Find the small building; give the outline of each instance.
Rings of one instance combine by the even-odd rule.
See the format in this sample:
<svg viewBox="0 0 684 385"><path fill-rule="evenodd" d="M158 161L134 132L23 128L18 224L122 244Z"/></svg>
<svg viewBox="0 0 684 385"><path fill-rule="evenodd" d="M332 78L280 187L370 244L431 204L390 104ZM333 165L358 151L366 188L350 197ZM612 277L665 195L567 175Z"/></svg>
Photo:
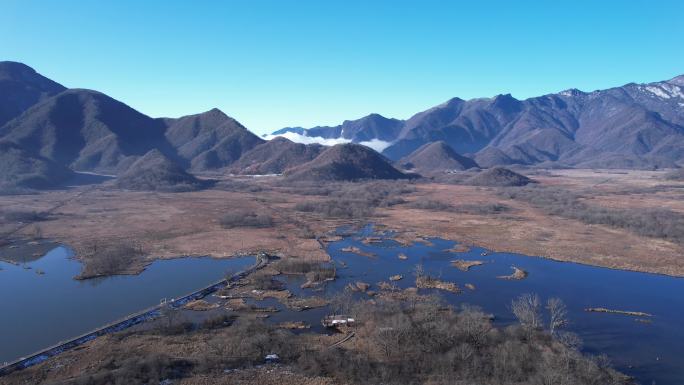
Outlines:
<svg viewBox="0 0 684 385"><path fill-rule="evenodd" d="M329 328L341 326L351 326L355 323L355 319L353 317L346 315L330 315L323 318L322 322L323 326Z"/></svg>
<svg viewBox="0 0 684 385"><path fill-rule="evenodd" d="M280 358L279 357L277 354L273 353L266 355L264 359L266 363L274 363L278 362Z"/></svg>

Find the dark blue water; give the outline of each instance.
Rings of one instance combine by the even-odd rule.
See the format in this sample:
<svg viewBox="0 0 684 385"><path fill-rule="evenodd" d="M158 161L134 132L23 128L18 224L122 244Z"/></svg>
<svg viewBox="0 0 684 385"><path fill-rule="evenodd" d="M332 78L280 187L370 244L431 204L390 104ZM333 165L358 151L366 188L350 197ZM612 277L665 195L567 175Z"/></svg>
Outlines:
<svg viewBox="0 0 684 385"><path fill-rule="evenodd" d="M395 283L402 288L416 286L412 272L417 264L422 264L426 272L443 280L457 283L464 290L460 295L431 289L420 291L438 293L452 305L473 304L495 315L497 325L504 326L515 321L509 307L511 300L523 293L536 293L544 300L553 297L560 297L567 306L571 323L567 329L580 335L584 341L583 350L589 354L607 354L616 368L635 377L643 384L684 384L684 331L681 327L684 316L684 279L657 275L600 268L508 253L497 253L477 248L461 253L448 252L457 243L438 239L429 239L430 245L419 243L404 247L389 239L379 244L366 245L361 242L362 236L375 235L371 226L330 245L328 251L338 267L338 279L318 289L301 289L302 277L281 277L296 296L328 296L343 290L349 283L360 281L372 284L371 290L377 290L376 282L387 281L390 275L401 274L405 278ZM219 279L227 269L239 270L253 262L251 258L220 260L205 258L187 258L154 262L139 276L117 276L97 280L75 281L70 279L80 271L80 263L69 259L69 249L57 248L41 259L29 264L30 270L0 262L0 291L3 295L0 317L0 361L12 359L99 326L130 313L155 304L162 298L177 297ZM260 306L273 306L283 311L270 314L271 322L301 320L311 323L313 332L323 331L319 321L331 310L321 308L298 312L291 311L275 300L258 301ZM584 312L588 306L647 312L654 315L648 324L635 321L636 317L622 315ZM465 273L449 264L453 259L480 260L488 262ZM500 280L496 276L512 274L511 265L527 270L529 276L522 281ZM349 245L377 255L368 257L340 251ZM475 284L475 291L464 288L466 283ZM43 269L47 274L38 276L34 269ZM399 253L407 254L408 260L399 260Z"/></svg>
<svg viewBox="0 0 684 385"><path fill-rule="evenodd" d="M328 250L338 267L345 263L347 267L338 269L338 279L328 284L323 293L316 293L308 289L299 289L300 280L295 279L287 288L299 295L329 295L344 289L350 282L363 281L373 285L372 290L377 290L376 282L387 281L390 275L401 274L405 278L395 283L401 288L416 286L412 272L417 264L422 264L426 272L443 280L457 283L463 291L460 295L437 290L421 290L421 293L436 292L453 305L469 304L481 307L485 312L495 314L497 325L504 326L515 321L509 306L512 300L523 293L537 293L544 301L551 297L560 297L567 305L570 324L567 329L580 335L584 342L583 351L588 354L606 354L616 368L635 377L643 384L684 384L684 279L651 274L614 270L507 253L497 253L478 248L462 253L448 252L457 243L438 239L429 239L432 245L417 243L405 248L392 240L366 246L360 241L363 236L372 235L372 228L368 227L355 235L329 245ZM614 314L584 312L587 307L603 307L611 309L638 311L654 314L648 324L636 321L636 317ZM294 316L290 314L289 319L305 320L317 326L327 309L316 309ZM473 267L466 273L449 264L455 259L487 261L485 265ZM512 265L527 271L530 275L524 280L503 280L495 277L512 273ZM377 257L367 257L340 251L347 246L355 246L364 251L374 253ZM288 318L287 312L274 316L278 320ZM464 288L467 282L476 285L474 291ZM407 254L409 260L399 260L399 253Z"/></svg>
<svg viewBox="0 0 684 385"><path fill-rule="evenodd" d="M155 261L139 275L125 275L79 281L72 279L81 271L82 265L71 258L71 250L59 246L40 259L26 264L32 269L0 262L0 295L0 362L9 361L70 338L156 304L163 298L174 298L203 287L222 278L227 270L238 271L252 264L254 260L250 257L230 259L194 258L183 258ZM37 270L45 271L44 275L36 274Z"/></svg>

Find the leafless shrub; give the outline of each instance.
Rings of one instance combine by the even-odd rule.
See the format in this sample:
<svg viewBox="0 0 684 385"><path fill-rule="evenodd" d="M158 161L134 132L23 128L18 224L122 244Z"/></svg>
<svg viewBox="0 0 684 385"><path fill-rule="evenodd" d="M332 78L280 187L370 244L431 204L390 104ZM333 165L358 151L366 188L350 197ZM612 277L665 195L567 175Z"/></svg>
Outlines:
<svg viewBox="0 0 684 385"><path fill-rule="evenodd" d="M273 218L266 214L252 211L239 209L226 214L219 221L222 227L226 228L245 227L265 228L273 226Z"/></svg>
<svg viewBox="0 0 684 385"><path fill-rule="evenodd" d="M65 382L65 384L82 385L113 385L139 383L160 383L166 380L173 380L181 378L188 374L193 367L192 363L186 360L169 357L163 354L152 353L143 355L136 354L130 355L123 355L115 357L110 357L102 364L97 372L87 375L81 375L72 380Z"/></svg>
<svg viewBox="0 0 684 385"><path fill-rule="evenodd" d="M216 189L227 191L244 192L260 192L264 191L267 186L262 185L264 184L259 184L255 181L247 181L231 179L221 181L215 186L215 190Z"/></svg>
<svg viewBox="0 0 684 385"><path fill-rule="evenodd" d="M481 204L467 204L454 206L452 210L453 212L460 213L478 215L485 215L505 213L510 211L512 209L508 206L503 204L495 203L485 203Z"/></svg>
<svg viewBox="0 0 684 385"><path fill-rule="evenodd" d="M309 282L322 282L336 278L336 269L332 266L328 266L326 267L321 267L308 272L305 275Z"/></svg>
<svg viewBox="0 0 684 385"><path fill-rule="evenodd" d="M415 192L415 187L404 181L368 181L362 182L333 183L321 186L309 186L302 190L294 190L298 193L304 191L303 195L320 195L335 198L316 202L304 202L296 205L294 210L315 213L331 218L343 218L347 219L368 218L374 214L374 209L380 207L390 207L405 202L403 196Z"/></svg>
<svg viewBox="0 0 684 385"><path fill-rule="evenodd" d="M6 221L15 222L28 223L35 222L44 221L49 219L49 213L45 212L31 211L10 211L4 213L4 217Z"/></svg>
<svg viewBox="0 0 684 385"><path fill-rule="evenodd" d="M272 278L272 276L268 274L260 272L256 272L250 276L250 281L255 288L259 290L280 290L284 288L284 284L283 283Z"/></svg>
<svg viewBox="0 0 684 385"><path fill-rule="evenodd" d="M356 333L368 347L361 349L337 349L304 351L298 356L295 367L307 375L332 377L340 383L361 384L377 383L394 384L416 384L420 383L439 384L571 384L575 385L594 384L626 384L630 381L614 371L603 362L587 359L575 350L560 348L542 331L536 330L529 335L519 333L520 327L498 330L493 328L487 316L478 309L466 307L458 311L444 311L441 301L428 299L417 303L415 309L402 302L376 300L374 306L364 302L355 302L350 312L359 322Z"/></svg>
<svg viewBox="0 0 684 385"><path fill-rule="evenodd" d="M266 354L276 353L287 368L308 376L330 378L335 383L358 384L523 384L624 385L632 383L627 378L612 370L607 359L600 357L589 359L576 350L557 343L541 330L528 335L518 326L501 330L493 328L488 317L477 308L465 307L457 311L445 308L438 297L430 296L412 306L400 301L377 299L372 303L357 300L348 292L331 301L337 312L351 315L357 319L356 335L363 343L350 348L320 349L311 347L293 334L258 320L243 318L220 317L191 332L200 334L192 339L192 356L186 361L151 355L147 352L113 349L108 358L89 373L66 383L73 384L119 384L121 379L126 383L157 383L165 379L178 379L190 375L215 375L227 368L239 368L262 364ZM174 343L183 343L177 338Z"/></svg>
<svg viewBox="0 0 684 385"><path fill-rule="evenodd" d="M455 208L450 204L435 200L424 199L420 199L410 203L408 206L412 208L420 209L424 210L443 211L451 211Z"/></svg>
<svg viewBox="0 0 684 385"><path fill-rule="evenodd" d="M522 326L530 330L537 330L543 328L543 322L540 310L541 304L539 297L535 294L522 294L516 299L512 301L511 309Z"/></svg>
<svg viewBox="0 0 684 385"><path fill-rule="evenodd" d="M568 322L567 315L567 309L565 305L561 299L557 298L551 298L547 300L547 305L546 307L549 313L549 330L552 335L555 335L558 331L560 329L566 326Z"/></svg>
<svg viewBox="0 0 684 385"><path fill-rule="evenodd" d="M85 267L80 277L85 278L122 273L124 271L129 268L138 257L145 255L145 250L141 244L127 240L116 240L107 242L101 241L93 241L84 246L80 251L85 261Z"/></svg>
<svg viewBox="0 0 684 385"><path fill-rule="evenodd" d="M31 235L33 239L42 239L43 237L43 231L41 226L37 224L34 224L31 229Z"/></svg>
<svg viewBox="0 0 684 385"><path fill-rule="evenodd" d="M366 201L360 200L345 200L328 200L320 202L301 202L295 205L295 210L305 212L315 213L330 218L345 218L349 219L370 217L374 211L372 206Z"/></svg>
<svg viewBox="0 0 684 385"><path fill-rule="evenodd" d="M305 274L314 271L318 271L327 270L333 268L330 264L321 262L295 258L287 258L276 261L273 265L275 269L285 274Z"/></svg>
<svg viewBox="0 0 684 385"><path fill-rule="evenodd" d="M501 190L500 194L508 198L527 202L543 210L549 214L577 220L590 224L598 224L627 230L636 234L649 237L665 239L677 243L684 243L684 215L667 209L654 209L650 208L632 209L618 209L588 205L580 200L581 196L563 189L537 186L539 187L510 188Z"/></svg>

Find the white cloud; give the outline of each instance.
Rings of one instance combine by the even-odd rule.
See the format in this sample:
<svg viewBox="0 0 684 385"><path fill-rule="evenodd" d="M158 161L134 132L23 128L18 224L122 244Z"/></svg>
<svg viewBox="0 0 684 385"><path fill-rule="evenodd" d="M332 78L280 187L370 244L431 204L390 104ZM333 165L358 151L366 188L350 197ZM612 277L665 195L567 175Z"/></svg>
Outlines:
<svg viewBox="0 0 684 385"><path fill-rule="evenodd" d="M297 143L310 144L316 143L328 146L332 146L338 144L351 142L352 141L347 139L341 138L334 138L328 139L321 137L311 137L291 132L287 132L280 135L268 135L263 138L269 140L273 139L277 137L283 137Z"/></svg>
<svg viewBox="0 0 684 385"><path fill-rule="evenodd" d="M331 146L344 143L350 143L351 139L338 138L311 137L291 132L287 132L280 135L268 135L263 138L269 140L279 136L290 140L297 143L310 144L318 143L327 146ZM388 142L377 139L371 139L373 140L361 142L359 144L369 147L378 152L382 151L392 144Z"/></svg>
<svg viewBox="0 0 684 385"><path fill-rule="evenodd" d="M370 141L366 141L358 143L373 149L378 152L382 152L385 148L389 147L393 143L384 141L377 139L373 139Z"/></svg>

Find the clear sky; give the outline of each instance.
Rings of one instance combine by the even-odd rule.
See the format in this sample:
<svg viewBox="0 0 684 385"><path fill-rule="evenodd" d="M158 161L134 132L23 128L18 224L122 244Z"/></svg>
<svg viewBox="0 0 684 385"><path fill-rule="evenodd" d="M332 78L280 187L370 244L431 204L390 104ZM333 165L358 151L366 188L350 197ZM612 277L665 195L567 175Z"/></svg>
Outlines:
<svg viewBox="0 0 684 385"><path fill-rule="evenodd" d="M664 80L684 73L684 1L600 0L402 1L338 1L272 0L226 1L30 0L3 0L0 13L0 60L21 61L66 86L97 89L149 115L177 117L218 107L259 134L286 126L330 125L376 112L391 117L404 118L456 96L466 99L506 93L523 98L572 88L591 90L636 82Z"/></svg>

